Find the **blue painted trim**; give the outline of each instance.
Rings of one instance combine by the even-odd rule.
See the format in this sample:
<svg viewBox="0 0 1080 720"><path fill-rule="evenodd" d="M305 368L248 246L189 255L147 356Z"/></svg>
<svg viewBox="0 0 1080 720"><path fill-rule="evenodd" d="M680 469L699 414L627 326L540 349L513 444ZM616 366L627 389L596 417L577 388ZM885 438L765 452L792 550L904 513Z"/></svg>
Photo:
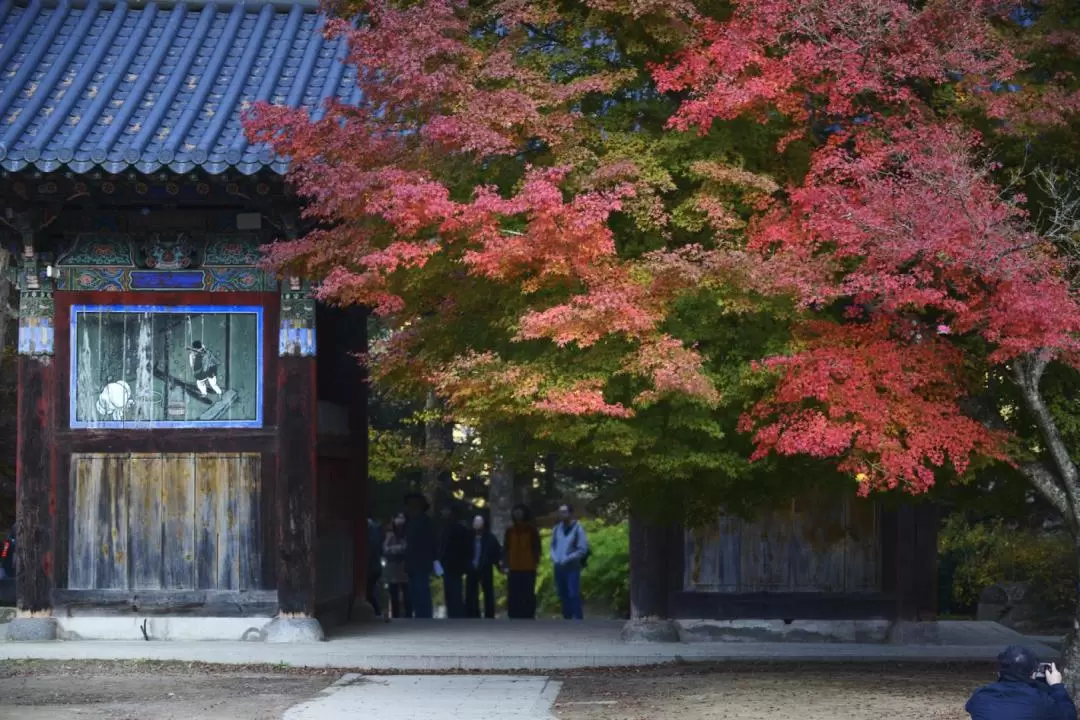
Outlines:
<svg viewBox="0 0 1080 720"><path fill-rule="evenodd" d="M168 289L191 290L202 290L205 285L204 270L151 271L133 270L129 272L129 285L131 290L163 290Z"/></svg>
<svg viewBox="0 0 1080 720"><path fill-rule="evenodd" d="M134 430L147 429L222 428L262 428L264 421L264 362L265 358L264 335L264 308L259 306L195 305L166 306L162 305L72 305L70 309L69 332L69 425L71 429L119 429ZM255 314L257 319L256 378L256 419L249 421L207 421L89 422L77 420L77 321L80 313L175 314Z"/></svg>

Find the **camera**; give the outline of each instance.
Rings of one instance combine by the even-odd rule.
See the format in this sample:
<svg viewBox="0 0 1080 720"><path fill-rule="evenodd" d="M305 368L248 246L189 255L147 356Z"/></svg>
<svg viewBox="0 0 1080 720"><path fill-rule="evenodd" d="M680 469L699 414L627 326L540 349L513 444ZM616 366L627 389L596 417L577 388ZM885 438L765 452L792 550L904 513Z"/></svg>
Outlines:
<svg viewBox="0 0 1080 720"><path fill-rule="evenodd" d="M1033 679L1039 681L1046 682L1046 675L1048 671L1053 665L1050 663L1040 663L1037 669L1033 675Z"/></svg>

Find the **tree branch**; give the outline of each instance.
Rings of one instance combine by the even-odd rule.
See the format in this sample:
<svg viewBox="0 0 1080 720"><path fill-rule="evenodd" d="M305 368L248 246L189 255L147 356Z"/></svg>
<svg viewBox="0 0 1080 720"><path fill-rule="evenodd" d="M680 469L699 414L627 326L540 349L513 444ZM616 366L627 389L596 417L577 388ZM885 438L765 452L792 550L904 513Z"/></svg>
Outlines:
<svg viewBox="0 0 1080 720"><path fill-rule="evenodd" d="M1033 462L1020 466L1020 471L1038 491L1062 517L1075 536L1080 527L1067 493L1063 490L1054 474L1042 462Z"/></svg>
<svg viewBox="0 0 1080 720"><path fill-rule="evenodd" d="M1033 356L1017 359L1014 363L1012 369L1014 379L1020 389L1024 401L1034 418L1050 457L1056 467L1060 485L1052 480L1053 474L1042 476L1038 482L1029 475L1035 485L1047 498L1046 478L1051 478L1051 482L1059 492L1064 492L1067 497L1067 504L1071 511L1068 517L1071 524L1075 525L1079 519L1076 511L1080 506L1080 473L1072 459L1059 429L1039 390L1040 382L1051 358L1045 352Z"/></svg>

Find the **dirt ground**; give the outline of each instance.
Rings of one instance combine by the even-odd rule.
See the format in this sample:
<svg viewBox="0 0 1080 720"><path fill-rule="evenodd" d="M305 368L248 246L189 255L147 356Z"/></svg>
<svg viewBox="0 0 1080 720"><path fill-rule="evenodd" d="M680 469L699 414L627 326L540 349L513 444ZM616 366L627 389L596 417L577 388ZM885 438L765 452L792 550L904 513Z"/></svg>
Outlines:
<svg viewBox="0 0 1080 720"><path fill-rule="evenodd" d="M0 720L278 720L287 708L308 699L334 682L342 673L321 671L292 672L285 668L233 668L143 662L99 663L95 662L63 663L28 661L5 664L0 670Z"/></svg>
<svg viewBox="0 0 1080 720"><path fill-rule="evenodd" d="M968 720L961 708L973 689L993 677L992 666L915 666L911 665L737 666L690 666L649 669L552 674L564 684L554 712L559 720L887 720ZM0 720L278 720L288 707L305 701L338 679L346 670L312 670L273 666L239 668L178 663L138 662L109 663L21 661L0 666Z"/></svg>
<svg viewBox="0 0 1080 720"><path fill-rule="evenodd" d="M834 666L826 665L813 668L802 666L777 666L665 669L565 677L555 712L559 720L882 720L969 720L963 706L975 687L993 680L994 667L911 666Z"/></svg>

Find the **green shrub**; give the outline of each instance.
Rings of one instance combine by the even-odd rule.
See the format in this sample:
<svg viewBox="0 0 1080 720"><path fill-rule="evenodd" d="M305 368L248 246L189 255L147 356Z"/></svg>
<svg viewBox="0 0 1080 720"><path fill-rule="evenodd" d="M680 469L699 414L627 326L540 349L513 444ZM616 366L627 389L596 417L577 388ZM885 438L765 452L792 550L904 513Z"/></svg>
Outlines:
<svg viewBox="0 0 1080 720"><path fill-rule="evenodd" d="M1077 594L1077 567L1075 551L1071 537L1065 532L1045 532L1012 528L1000 521L971 523L957 514L945 522L939 536L939 548L942 562L952 567L952 595L959 605L970 607L977 604L981 593L986 587L1003 582L1029 582L1038 593L1047 600L1048 610L1071 614L1075 609Z"/></svg>
<svg viewBox="0 0 1080 720"><path fill-rule="evenodd" d="M582 573L582 594L588 609L617 617L627 617L629 613L629 536L627 523L608 524L597 520L588 520L581 522L587 533L591 552L587 567ZM561 610L555 586L553 568L548 557L551 529L540 529L543 550L537 583L538 617L561 617ZM506 577L497 573L495 580L495 592L500 610L506 611Z"/></svg>

